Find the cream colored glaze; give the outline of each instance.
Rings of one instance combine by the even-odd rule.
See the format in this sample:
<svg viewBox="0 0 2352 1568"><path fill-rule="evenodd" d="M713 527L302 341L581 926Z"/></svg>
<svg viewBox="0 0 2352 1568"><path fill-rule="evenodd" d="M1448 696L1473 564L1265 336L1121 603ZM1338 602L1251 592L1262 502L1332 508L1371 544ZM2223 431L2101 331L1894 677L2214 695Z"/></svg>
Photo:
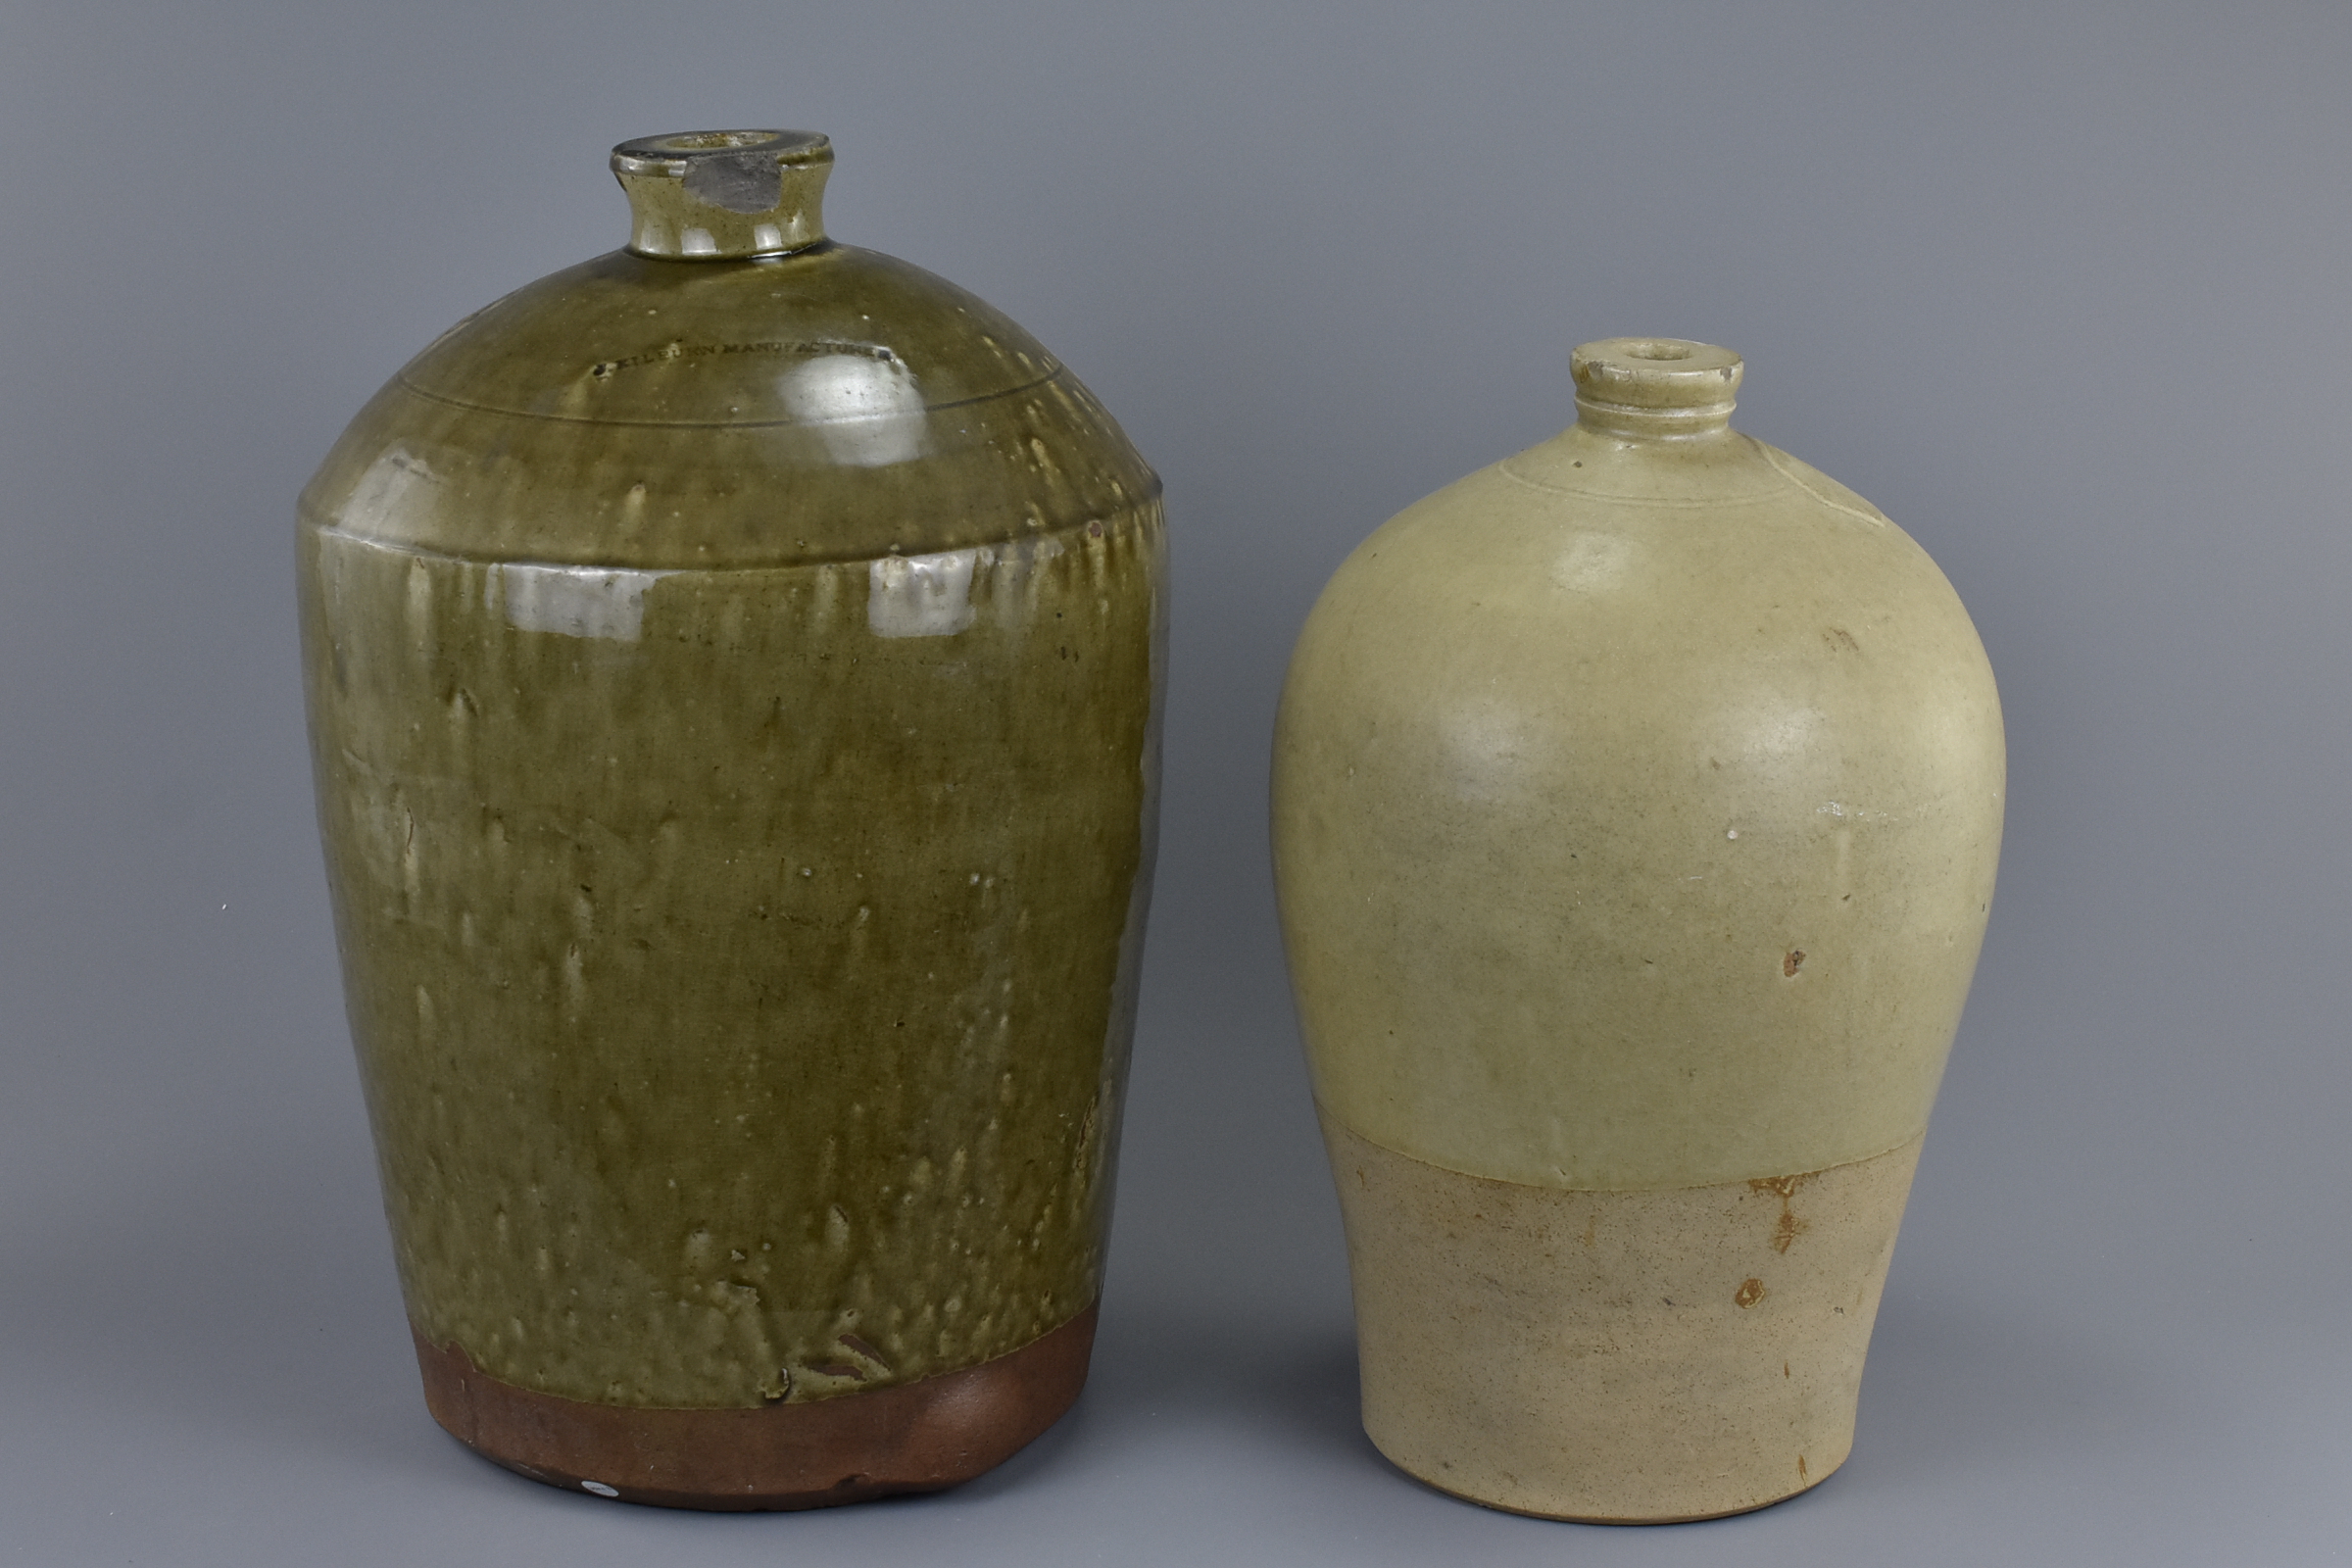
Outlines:
<svg viewBox="0 0 2352 1568"><path fill-rule="evenodd" d="M1764 1507L1821 1481L1849 1453L1864 1355L1921 1144L1820 1171L1657 1192L1567 1191L1465 1176L1396 1153L1356 1135L1327 1111L1323 1123L1346 1217L1361 1353L1363 1425L1379 1449L1401 1468L1443 1490L1510 1511L1597 1522L1669 1522Z"/></svg>
<svg viewBox="0 0 2352 1568"><path fill-rule="evenodd" d="M1580 424L1406 509L1342 565L1301 632L1277 726L1272 825L1286 937L1317 1096L1345 1123L1386 1147L1448 1169L1553 1188L1634 1190L1703 1185L1841 1164L1905 1146L1922 1134L1972 975L1992 893L2005 760L1994 679L1965 610L1926 553L1865 501L1795 459L1728 428L1738 357L1694 344L1680 362L1642 361L1620 341L1580 351Z"/></svg>

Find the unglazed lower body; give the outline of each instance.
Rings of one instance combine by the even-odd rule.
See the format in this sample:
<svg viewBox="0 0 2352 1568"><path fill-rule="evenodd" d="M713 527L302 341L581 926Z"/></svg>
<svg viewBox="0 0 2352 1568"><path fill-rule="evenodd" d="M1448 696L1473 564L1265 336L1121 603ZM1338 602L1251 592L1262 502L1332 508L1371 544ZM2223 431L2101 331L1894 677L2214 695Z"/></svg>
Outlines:
<svg viewBox="0 0 2352 1568"><path fill-rule="evenodd" d="M1326 1113L1323 1121L1347 1225L1361 1364L1363 1422L1372 1442L1398 1467L1444 1491L1507 1511L1589 1522L1664 1523L1757 1509L1815 1486L1848 1456L1867 1347L1921 1144L1819 1170L1667 1191L1562 1191L1466 1175L1405 1156L1362 1138Z"/></svg>
<svg viewBox="0 0 2352 1568"><path fill-rule="evenodd" d="M799 1510L949 1488L986 1472L1043 1434L1076 1399L1086 1377L1098 1312L1092 1307L1023 1348L980 1364L902 1384L811 1401L748 1408L668 1409L591 1403L520 1388L481 1373L462 1349L416 1339L428 1408L443 1428L487 1458L537 1481L635 1502L723 1511Z"/></svg>

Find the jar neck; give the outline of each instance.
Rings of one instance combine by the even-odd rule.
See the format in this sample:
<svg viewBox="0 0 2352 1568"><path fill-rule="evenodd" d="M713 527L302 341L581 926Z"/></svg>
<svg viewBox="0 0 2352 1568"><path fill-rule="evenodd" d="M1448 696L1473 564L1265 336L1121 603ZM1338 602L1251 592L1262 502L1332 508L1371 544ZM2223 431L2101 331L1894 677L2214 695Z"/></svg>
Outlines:
<svg viewBox="0 0 2352 1568"><path fill-rule="evenodd" d="M1689 441L1727 434L1743 368L1740 355L1719 347L1685 340L1620 337L1580 346L1570 359L1579 425L1598 435L1622 441Z"/></svg>
<svg viewBox="0 0 2352 1568"><path fill-rule="evenodd" d="M1687 440L1728 433L1734 405L1731 401L1697 407L1658 409L1592 399L1581 395L1576 398L1577 423L1592 432L1623 440Z"/></svg>
<svg viewBox="0 0 2352 1568"><path fill-rule="evenodd" d="M643 138L621 144L612 155L612 169L631 203L633 223L629 250L640 255L667 260L711 261L786 255L820 243L825 237L821 213L821 195L833 162L829 140L819 133L784 130L739 130L686 133Z"/></svg>

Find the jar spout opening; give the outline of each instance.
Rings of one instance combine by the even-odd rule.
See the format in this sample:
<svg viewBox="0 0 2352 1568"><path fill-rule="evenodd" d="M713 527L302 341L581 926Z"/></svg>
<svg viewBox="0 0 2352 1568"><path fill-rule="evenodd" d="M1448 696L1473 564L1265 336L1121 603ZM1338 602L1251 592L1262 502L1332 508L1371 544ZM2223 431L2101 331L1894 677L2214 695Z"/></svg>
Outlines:
<svg viewBox="0 0 2352 1568"><path fill-rule="evenodd" d="M729 260L786 255L823 241L821 195L834 159L829 139L818 132L758 129L688 132L639 138L613 148L611 167L632 205L631 252L669 260Z"/></svg>
<svg viewBox="0 0 2352 1568"><path fill-rule="evenodd" d="M1580 424L1619 439L1672 439L1710 435L1728 430L1744 366L1740 356L1728 349L1686 339L1622 337L1590 342L1577 348L1570 359Z"/></svg>

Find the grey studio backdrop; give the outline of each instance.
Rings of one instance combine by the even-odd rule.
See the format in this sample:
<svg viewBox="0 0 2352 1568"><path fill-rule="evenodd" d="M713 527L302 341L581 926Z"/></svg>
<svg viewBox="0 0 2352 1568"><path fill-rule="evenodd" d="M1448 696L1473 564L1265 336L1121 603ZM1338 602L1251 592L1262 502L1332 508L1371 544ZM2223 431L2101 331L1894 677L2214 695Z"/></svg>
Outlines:
<svg viewBox="0 0 2352 1568"><path fill-rule="evenodd" d="M1355 1564L2340 1561L2352 1540L2352 15L2339 5L2190 6L962 4L21 4L0 15L0 447L7 553L0 578L0 1561L33 1564ZM402 362L468 310L625 237L605 150L627 135L738 123L810 126L836 138L832 230L960 281L1027 324L1102 395L1166 478L1177 580L1163 847L1102 1334L1091 1391L1063 1424L997 1474L943 1496L797 1516L689 1516L557 1494L478 1462L429 1424L406 1342L339 998L302 739L289 558L292 497L344 421ZM1345 1260L1296 1042L1267 876L1263 804L1270 722L1289 645L1321 581L1364 533L1409 501L1569 421L1568 349L1618 332L1722 341L1749 361L1740 424L1861 489L1929 547L1974 611L2003 686L2013 754L2010 834L1992 926L1886 1298L1851 1462L1816 1492L1752 1517L1645 1531L1548 1524L1448 1500L1390 1469L1357 1429Z"/></svg>

